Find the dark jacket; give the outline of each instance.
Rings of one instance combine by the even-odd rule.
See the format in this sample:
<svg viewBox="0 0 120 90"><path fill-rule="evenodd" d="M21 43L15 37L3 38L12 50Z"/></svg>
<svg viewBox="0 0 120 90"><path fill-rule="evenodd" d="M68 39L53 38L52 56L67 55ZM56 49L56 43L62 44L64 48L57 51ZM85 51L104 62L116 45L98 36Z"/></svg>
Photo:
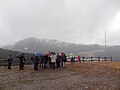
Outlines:
<svg viewBox="0 0 120 90"><path fill-rule="evenodd" d="M68 62L67 61L66 55L64 55L60 58L62 58L64 62Z"/></svg>
<svg viewBox="0 0 120 90"><path fill-rule="evenodd" d="M34 63L35 56L32 56L31 59L32 63Z"/></svg>
<svg viewBox="0 0 120 90"><path fill-rule="evenodd" d="M40 57L36 56L35 57L34 63L38 64L39 62L39 58Z"/></svg>
<svg viewBox="0 0 120 90"><path fill-rule="evenodd" d="M24 56L20 56L19 58L20 62L21 63L25 62L25 57Z"/></svg>
<svg viewBox="0 0 120 90"><path fill-rule="evenodd" d="M9 56L8 59L8 63L12 63L13 62L13 58Z"/></svg>
<svg viewBox="0 0 120 90"><path fill-rule="evenodd" d="M56 63L60 63L61 57L58 53L57 56Z"/></svg>
<svg viewBox="0 0 120 90"><path fill-rule="evenodd" d="M47 63L49 59L48 56L44 56L44 63Z"/></svg>

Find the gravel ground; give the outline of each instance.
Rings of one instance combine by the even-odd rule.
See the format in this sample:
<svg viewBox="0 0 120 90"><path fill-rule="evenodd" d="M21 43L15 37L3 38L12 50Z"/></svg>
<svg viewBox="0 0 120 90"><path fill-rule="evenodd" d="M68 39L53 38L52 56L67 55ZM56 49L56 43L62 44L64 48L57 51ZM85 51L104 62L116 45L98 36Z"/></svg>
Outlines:
<svg viewBox="0 0 120 90"><path fill-rule="evenodd" d="M11 70L8 70L3 67L0 67L0 90L120 90L120 62L116 63L112 62L92 62L94 63L87 62L89 63L84 63L66 64L68 65L64 68L60 68L53 70L49 68L47 69L39 69L39 71L36 71L32 70L31 66L25 66L25 70L20 71L18 70L18 66L14 66Z"/></svg>

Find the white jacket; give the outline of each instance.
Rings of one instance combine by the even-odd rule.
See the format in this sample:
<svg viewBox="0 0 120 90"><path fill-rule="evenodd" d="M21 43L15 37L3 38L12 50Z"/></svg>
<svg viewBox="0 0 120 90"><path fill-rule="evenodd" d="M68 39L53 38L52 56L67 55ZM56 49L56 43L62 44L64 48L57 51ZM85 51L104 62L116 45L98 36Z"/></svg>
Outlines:
<svg viewBox="0 0 120 90"><path fill-rule="evenodd" d="M56 62L56 55L51 55L51 62Z"/></svg>

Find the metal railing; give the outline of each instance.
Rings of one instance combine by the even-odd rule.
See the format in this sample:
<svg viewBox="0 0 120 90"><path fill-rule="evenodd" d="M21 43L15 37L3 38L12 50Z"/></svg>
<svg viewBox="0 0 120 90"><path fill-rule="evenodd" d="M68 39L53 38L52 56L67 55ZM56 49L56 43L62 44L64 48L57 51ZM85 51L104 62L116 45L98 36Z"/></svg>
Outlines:
<svg viewBox="0 0 120 90"><path fill-rule="evenodd" d="M5 66L5 68L8 64L8 63L7 59L0 59L0 66ZM15 65L19 65L19 59L13 59L12 65L15 66ZM26 59L25 64L31 64L33 62L29 59Z"/></svg>
<svg viewBox="0 0 120 90"><path fill-rule="evenodd" d="M104 61L112 61L112 57L98 57L100 56L96 57L83 57L85 56L81 57L81 61L84 62L91 61L89 62L99 61L97 62Z"/></svg>
<svg viewBox="0 0 120 90"><path fill-rule="evenodd" d="M91 57L93 56L89 57L86 57L82 56L80 57L80 62L94 62L107 61L112 61L112 57L98 57L100 56L96 57ZM70 58L68 56L67 60L70 61L72 60L72 62L76 62L79 61L77 58L78 57L74 57Z"/></svg>
<svg viewBox="0 0 120 90"><path fill-rule="evenodd" d="M80 61L83 62L93 62L98 61L96 62L105 61L112 61L112 57L83 57L85 56L81 57ZM5 68L8 64L7 59L0 59L0 66L5 66ZM15 66L15 65L19 65L19 59L13 59L12 65ZM30 59L26 59L25 64L30 65L28 64L32 64L32 61ZM74 61L76 61L75 59Z"/></svg>

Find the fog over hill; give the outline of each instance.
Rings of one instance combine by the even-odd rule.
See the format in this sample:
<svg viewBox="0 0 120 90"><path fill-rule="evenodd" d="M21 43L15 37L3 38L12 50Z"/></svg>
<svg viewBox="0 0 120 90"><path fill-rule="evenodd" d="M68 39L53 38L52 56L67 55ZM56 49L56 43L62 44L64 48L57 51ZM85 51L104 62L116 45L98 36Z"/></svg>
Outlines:
<svg viewBox="0 0 120 90"><path fill-rule="evenodd" d="M71 53L71 52L75 53L89 51L99 50L103 49L103 46L100 46L96 44L94 45L84 45L80 44L70 43L65 42L56 40L42 39L38 39L33 37L29 37L31 38L24 39L20 41L15 43L14 45L8 46L4 46L3 48L17 51L30 52L28 53L41 52L45 52L52 51L59 52L63 51L67 53Z"/></svg>
<svg viewBox="0 0 120 90"><path fill-rule="evenodd" d="M112 56L114 60L115 60L119 61L120 55L120 46L107 46L107 52L106 54L104 50L105 48L106 47L97 44L91 45L84 45L80 44L70 43L65 42L56 40L43 39L39 39L33 37L27 38L15 43L14 45L10 46L5 46L2 48L16 51L28 52L27 53L41 52L45 53L44 52L54 51L58 53L60 53L62 51L68 53L66 54L73 53L78 54L78 53L82 55L84 55L80 53L85 52L84 56L85 55L90 56L90 55L97 56ZM88 52L90 53L87 53Z"/></svg>

